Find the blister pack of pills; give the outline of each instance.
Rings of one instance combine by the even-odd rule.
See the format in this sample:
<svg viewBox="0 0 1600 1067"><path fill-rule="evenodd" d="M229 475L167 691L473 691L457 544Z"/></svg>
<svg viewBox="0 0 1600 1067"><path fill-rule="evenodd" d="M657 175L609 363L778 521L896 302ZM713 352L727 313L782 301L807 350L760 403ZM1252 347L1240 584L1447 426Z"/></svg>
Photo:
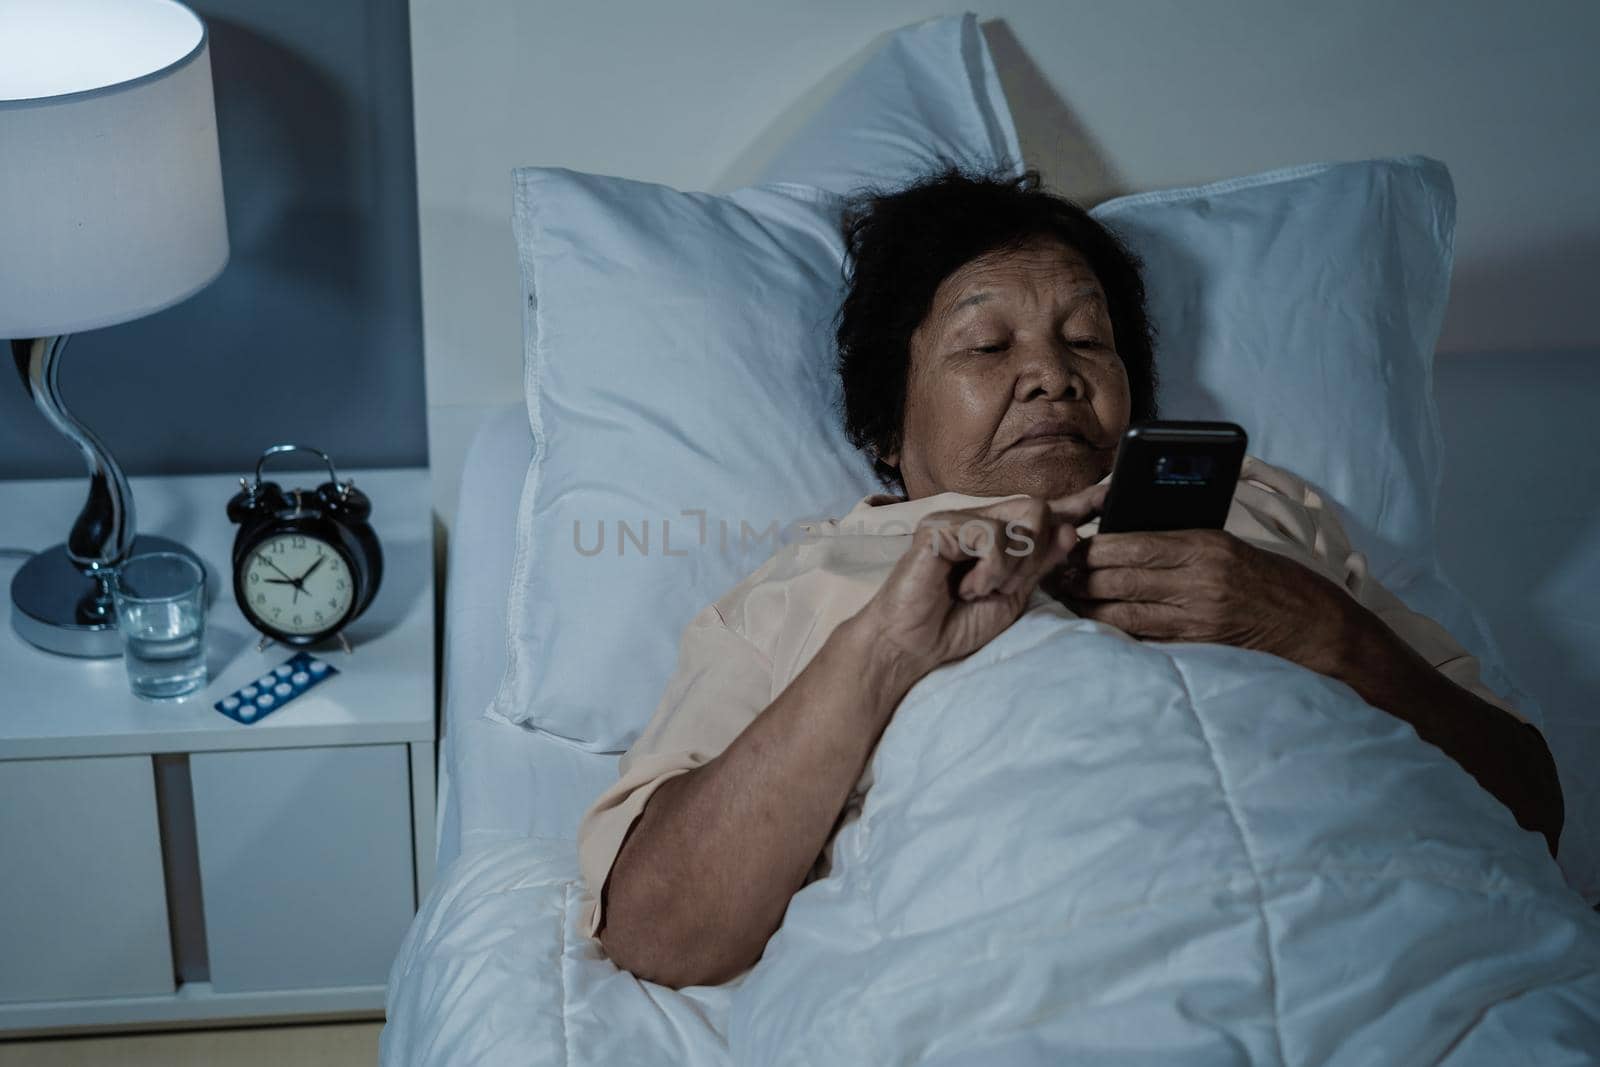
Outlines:
<svg viewBox="0 0 1600 1067"><path fill-rule="evenodd" d="M328 663L304 652L300 652L272 670L213 704L216 710L242 724L249 725L259 721L339 671Z"/></svg>

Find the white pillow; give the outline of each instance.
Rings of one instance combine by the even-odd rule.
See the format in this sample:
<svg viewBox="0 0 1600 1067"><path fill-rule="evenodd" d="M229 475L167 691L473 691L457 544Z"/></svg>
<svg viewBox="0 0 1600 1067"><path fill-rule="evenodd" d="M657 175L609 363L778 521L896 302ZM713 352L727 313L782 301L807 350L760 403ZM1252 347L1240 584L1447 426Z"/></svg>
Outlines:
<svg viewBox="0 0 1600 1067"><path fill-rule="evenodd" d="M1233 420L1247 429L1251 453L1302 476L1336 503L1354 544L1368 556L1373 574L1413 608L1436 619L1480 659L1486 684L1509 697L1536 723L1543 721L1528 695L1511 683L1486 624L1444 576L1435 551L1435 516L1441 478L1442 444L1432 386L1433 349L1445 311L1453 256L1455 198L1448 170L1435 159L1409 156L1363 162L1310 164L1196 187L1132 195L1100 204L1090 213L1119 233L1143 260L1151 315L1159 332L1160 410L1168 418Z"/></svg>
<svg viewBox="0 0 1600 1067"><path fill-rule="evenodd" d="M896 32L830 99L762 170L761 182L795 182L843 193L874 186L892 187L950 164L983 170L1000 163L1020 173L1021 152L998 75L975 16L937 19Z"/></svg>
<svg viewBox="0 0 1600 1067"><path fill-rule="evenodd" d="M772 541L740 547L739 529L839 511L876 485L841 433L830 328L842 251L835 231L838 203L828 194L787 185L717 197L552 170L518 171L517 229L528 290L528 395L538 449L525 488L510 606L510 665L491 713L602 751L623 750L647 720L674 665L677 638L686 620L760 563ZM1438 619L1483 661L1485 681L1541 721L1529 698L1509 683L1480 617L1442 578L1432 548L1440 447L1431 387L1432 348L1447 296L1454 208L1447 171L1435 161L1405 158L1293 168L1207 186L1121 198L1094 209L1144 257L1152 311L1161 333L1162 412L1171 417L1232 419L1251 432L1253 453L1305 477L1334 500L1377 576L1416 608ZM589 559L574 548L573 522L583 523L583 547L595 546L597 520L606 523L605 554ZM617 556L620 519L650 529L647 553L630 541ZM706 512L710 544L698 542L689 508ZM663 527L670 535L676 556L663 555ZM729 547L721 549L720 522L730 523Z"/></svg>
<svg viewBox="0 0 1600 1067"><path fill-rule="evenodd" d="M691 617L761 563L775 545L764 533L775 524L792 537L795 521L840 513L877 485L868 462L844 438L832 348L843 255L840 193L867 183L898 185L945 160L983 169L1017 166L1016 136L973 15L924 23L894 35L767 171L777 183L718 196L549 168L524 168L514 173L514 223L523 275L526 392L535 450L524 488L508 609L509 662L488 716L528 725L588 750L624 751L648 720L674 667L679 636ZM832 193L799 179L838 183Z"/></svg>
<svg viewBox="0 0 1600 1067"><path fill-rule="evenodd" d="M1016 138L975 19L970 14L903 30L869 61L765 172L781 184L714 196L539 167L517 171L515 225L524 277L527 400L536 449L524 488L509 608L508 665L489 716L527 725L593 751L623 751L648 719L672 670L682 626L762 561L774 543L740 535L843 509L877 484L842 434L831 340L842 249L836 230L840 201L802 180L830 182L833 192L902 184L946 162L1016 172ZM1485 626L1439 572L1431 544L1441 449L1431 393L1431 356L1449 285L1454 205L1447 172L1436 161L1412 158L1298 167L1206 186L1120 198L1094 209L1145 258L1153 315L1161 330L1162 413L1175 418L1230 417L1250 430L1253 453L1306 477L1334 500L1377 575L1413 607L1440 620L1484 663L1484 680L1541 722L1527 695L1509 684Z"/></svg>

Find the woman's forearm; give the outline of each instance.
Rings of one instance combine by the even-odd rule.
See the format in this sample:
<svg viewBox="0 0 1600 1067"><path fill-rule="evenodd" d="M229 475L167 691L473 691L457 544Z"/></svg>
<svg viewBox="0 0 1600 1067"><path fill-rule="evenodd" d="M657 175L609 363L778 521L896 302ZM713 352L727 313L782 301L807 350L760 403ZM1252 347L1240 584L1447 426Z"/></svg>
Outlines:
<svg viewBox="0 0 1600 1067"><path fill-rule="evenodd" d="M1556 854L1564 819L1564 806L1555 764L1541 733L1443 676L1367 608L1350 600L1340 639L1329 660L1316 668L1348 684L1370 704L1412 725L1420 737L1451 757L1512 812L1522 827L1545 835L1552 857Z"/></svg>
<svg viewBox="0 0 1600 1067"><path fill-rule="evenodd" d="M914 678L851 619L837 628L802 672L721 754L695 770L667 781L654 793L620 850L606 887L602 942L613 960L635 974L673 987L724 982L755 962L823 848L880 734Z"/></svg>

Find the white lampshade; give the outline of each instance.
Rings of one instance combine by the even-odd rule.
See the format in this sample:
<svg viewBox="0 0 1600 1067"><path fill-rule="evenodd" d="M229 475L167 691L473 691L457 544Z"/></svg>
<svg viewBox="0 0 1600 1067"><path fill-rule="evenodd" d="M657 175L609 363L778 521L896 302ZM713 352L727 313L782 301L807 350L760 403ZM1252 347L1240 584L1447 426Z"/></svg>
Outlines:
<svg viewBox="0 0 1600 1067"><path fill-rule="evenodd" d="M169 307L203 288L223 270L229 255L207 37L204 24L190 9L172 0L0 0L0 338L31 338L73 333L135 319Z"/></svg>

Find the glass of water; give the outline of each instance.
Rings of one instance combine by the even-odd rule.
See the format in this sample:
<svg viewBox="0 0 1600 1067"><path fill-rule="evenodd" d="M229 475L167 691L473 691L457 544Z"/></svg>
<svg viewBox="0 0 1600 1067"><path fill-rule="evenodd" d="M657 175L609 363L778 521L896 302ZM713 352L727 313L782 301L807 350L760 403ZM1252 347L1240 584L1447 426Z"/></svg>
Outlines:
<svg viewBox="0 0 1600 1067"><path fill-rule="evenodd" d="M204 597L205 577L203 568L190 556L171 552L158 552L131 557L117 571L112 588L130 685L135 695L148 700L168 700L194 692L206 683Z"/></svg>

